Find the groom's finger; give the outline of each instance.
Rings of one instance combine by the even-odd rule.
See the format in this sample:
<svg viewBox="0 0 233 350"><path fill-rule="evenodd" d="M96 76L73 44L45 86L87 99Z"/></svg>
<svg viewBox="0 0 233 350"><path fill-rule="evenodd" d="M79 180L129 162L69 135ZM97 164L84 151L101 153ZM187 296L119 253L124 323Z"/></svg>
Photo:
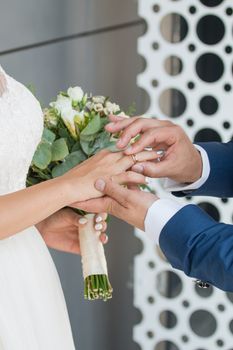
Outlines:
<svg viewBox="0 0 233 350"><path fill-rule="evenodd" d="M170 165L171 164L169 160L163 160L160 162L156 163L148 161L149 162L143 162L135 164L132 168L132 170L136 172L144 175L148 177L154 178L169 177L169 173Z"/></svg>
<svg viewBox="0 0 233 350"><path fill-rule="evenodd" d="M126 188L118 184L113 182L112 180L106 179L98 179L95 183L95 188L99 191L115 200L120 204L125 207L127 207L127 205L130 195L131 197L131 192Z"/></svg>
<svg viewBox="0 0 233 350"><path fill-rule="evenodd" d="M124 153L128 155L138 153L142 151L147 147L153 146L154 147L161 144L166 144L167 146L168 147L172 145L176 141L178 133L177 132L177 126L166 126L162 127L158 127L152 128L148 130L142 135L141 135L140 139L133 144L128 148L126 149Z"/></svg>
<svg viewBox="0 0 233 350"><path fill-rule="evenodd" d="M109 116L109 118L111 122L105 126L105 128L108 132L115 133L116 133L122 130L130 125L135 122L135 120L139 119L140 117L125 118L116 116Z"/></svg>
<svg viewBox="0 0 233 350"><path fill-rule="evenodd" d="M111 179L115 182L122 185L125 184L147 184L146 177L141 174L137 173L136 173L133 171L128 171L117 175L112 176Z"/></svg>

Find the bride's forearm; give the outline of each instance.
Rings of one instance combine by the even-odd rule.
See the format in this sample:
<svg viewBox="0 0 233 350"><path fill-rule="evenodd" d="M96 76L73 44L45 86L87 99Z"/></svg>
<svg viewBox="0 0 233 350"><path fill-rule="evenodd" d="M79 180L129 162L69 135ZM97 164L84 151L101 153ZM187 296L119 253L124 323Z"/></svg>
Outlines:
<svg viewBox="0 0 233 350"><path fill-rule="evenodd" d="M6 195L0 196L0 239L2 239L12 235L40 222L58 210L69 204L70 204L70 191L69 184L61 178L56 178L22 190Z"/></svg>

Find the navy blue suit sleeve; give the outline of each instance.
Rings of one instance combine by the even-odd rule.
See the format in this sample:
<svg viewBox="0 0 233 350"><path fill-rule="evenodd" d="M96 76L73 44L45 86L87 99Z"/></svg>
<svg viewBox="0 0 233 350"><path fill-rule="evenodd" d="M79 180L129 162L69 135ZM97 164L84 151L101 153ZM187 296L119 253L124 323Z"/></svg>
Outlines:
<svg viewBox="0 0 233 350"><path fill-rule="evenodd" d="M221 197L219 198L228 197L233 197L233 143L232 141L228 143L208 142L198 143L201 147L205 149L208 155L210 163L210 173L209 177L205 183L198 189L188 193L180 192L173 192L173 196L174 195L178 197L187 196L202 196L200 195L208 196Z"/></svg>
<svg viewBox="0 0 233 350"><path fill-rule="evenodd" d="M171 218L161 232L159 241L161 249L173 267L180 270L184 271L188 276L197 278L207 282L225 291L229 291L233 292L233 225L229 225L217 222L210 217L201 209L194 205L187 205Z"/></svg>

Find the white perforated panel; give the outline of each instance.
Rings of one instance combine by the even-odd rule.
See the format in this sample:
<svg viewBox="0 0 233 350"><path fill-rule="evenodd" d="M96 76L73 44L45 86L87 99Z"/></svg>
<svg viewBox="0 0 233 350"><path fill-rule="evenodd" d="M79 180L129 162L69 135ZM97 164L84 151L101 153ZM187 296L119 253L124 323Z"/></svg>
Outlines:
<svg viewBox="0 0 233 350"><path fill-rule="evenodd" d="M148 28L144 36L138 39L138 53L146 59L146 70L138 76L138 85L146 91L150 98L150 106L146 115L170 119L183 127L191 139L198 141L229 141L232 137L232 108L233 98L232 87L233 7L232 0L178 0L174 1L170 0L139 0L139 15L145 19ZM143 350L209 350L220 349L233 350L233 295L211 287L204 290L198 288L192 280L179 271L173 270L143 233L136 229L136 235L143 243L143 250L135 259L134 275L135 279L134 290L134 305L141 311L142 321L134 327L134 339ZM180 200L200 204L216 218L227 223L232 223L233 208L231 200L202 197ZM156 189L161 196L168 196L157 181ZM175 56L170 62L169 56Z"/></svg>

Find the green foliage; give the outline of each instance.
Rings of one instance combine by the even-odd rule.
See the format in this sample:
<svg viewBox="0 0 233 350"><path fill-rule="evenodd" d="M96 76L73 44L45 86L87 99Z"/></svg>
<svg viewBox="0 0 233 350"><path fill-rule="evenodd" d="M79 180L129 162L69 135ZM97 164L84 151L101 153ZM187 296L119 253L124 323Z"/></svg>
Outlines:
<svg viewBox="0 0 233 350"><path fill-rule="evenodd" d="M52 145L51 152L52 150L52 161L56 161L63 160L69 153L68 146L67 148L66 140L63 138L59 138L61 139L57 139Z"/></svg>
<svg viewBox="0 0 233 350"><path fill-rule="evenodd" d="M38 147L35 153L32 161L33 165L34 165L40 169L46 169L47 167L50 163L52 159L51 145L47 142L45 142L42 140L38 146Z"/></svg>
<svg viewBox="0 0 233 350"><path fill-rule="evenodd" d="M86 156L81 150L79 150L68 155L61 164L55 166L52 170L52 177L54 178L63 175L68 171L85 160L86 160L87 157Z"/></svg>
<svg viewBox="0 0 233 350"><path fill-rule="evenodd" d="M83 137L92 136L99 132L101 128L101 124L100 115L98 114L97 113L94 117L87 125L82 131L80 135L80 137Z"/></svg>

